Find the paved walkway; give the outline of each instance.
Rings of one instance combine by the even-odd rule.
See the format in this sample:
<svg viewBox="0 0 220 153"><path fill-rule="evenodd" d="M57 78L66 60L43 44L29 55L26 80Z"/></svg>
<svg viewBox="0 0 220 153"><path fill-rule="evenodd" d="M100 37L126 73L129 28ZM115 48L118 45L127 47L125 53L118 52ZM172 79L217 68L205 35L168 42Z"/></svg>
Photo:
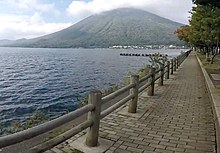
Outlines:
<svg viewBox="0 0 220 153"><path fill-rule="evenodd" d="M182 65L171 79L165 81L165 85L161 87L156 87L155 96L151 97L147 97L145 91L139 98L138 111L138 115L126 115L123 110L118 110L105 118L101 122L100 138L111 140L114 144L105 153L148 153L152 152L159 153L159 152L166 153L206 153L215 152L215 133L213 117L210 103L203 76L194 54L191 54L183 63ZM63 152L71 153L73 149L71 146L72 141L84 133L81 133L64 143L46 152L64 153Z"/></svg>

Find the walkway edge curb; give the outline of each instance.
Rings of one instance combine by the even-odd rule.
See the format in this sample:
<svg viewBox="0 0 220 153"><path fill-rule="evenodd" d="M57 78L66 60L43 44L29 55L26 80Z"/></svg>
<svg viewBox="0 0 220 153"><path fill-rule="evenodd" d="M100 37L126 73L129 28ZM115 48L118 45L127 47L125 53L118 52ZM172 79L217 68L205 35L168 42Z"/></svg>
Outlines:
<svg viewBox="0 0 220 153"><path fill-rule="evenodd" d="M211 101L211 104L213 112L215 125L216 133L216 142L217 148L216 146L217 151L215 152L220 153L220 95L219 97L216 89L204 67L201 61L197 55L196 53L197 61L198 61L204 76L207 89L208 89L209 97Z"/></svg>

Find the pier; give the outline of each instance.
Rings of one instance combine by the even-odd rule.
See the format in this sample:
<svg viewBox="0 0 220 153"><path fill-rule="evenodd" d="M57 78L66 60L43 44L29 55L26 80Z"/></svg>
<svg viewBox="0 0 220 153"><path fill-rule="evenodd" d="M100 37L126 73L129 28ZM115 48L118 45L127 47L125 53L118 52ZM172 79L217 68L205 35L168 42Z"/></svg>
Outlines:
<svg viewBox="0 0 220 153"><path fill-rule="evenodd" d="M162 54L156 53L150 54L152 53L147 54L141 53L120 53L120 56L140 56L144 57L155 56L161 56L159 57L165 56L169 56L166 54Z"/></svg>

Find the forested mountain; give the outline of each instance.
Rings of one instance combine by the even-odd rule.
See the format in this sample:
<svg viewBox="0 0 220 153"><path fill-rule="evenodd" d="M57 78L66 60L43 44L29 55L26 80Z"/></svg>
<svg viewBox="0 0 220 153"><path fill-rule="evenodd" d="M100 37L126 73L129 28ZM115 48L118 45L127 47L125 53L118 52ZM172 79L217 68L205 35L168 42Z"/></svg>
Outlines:
<svg viewBox="0 0 220 153"><path fill-rule="evenodd" d="M26 47L57 47L61 48L74 47L74 48L81 47L87 48L98 47L107 47L117 45L171 45L169 44L177 45L181 45L184 43L178 39L174 33L176 29L182 25L182 24L163 18L151 13L141 10L130 8L122 8L120 9L113 10L90 16L83 20L66 29L44 36L24 41L16 42L9 45L9 46Z"/></svg>

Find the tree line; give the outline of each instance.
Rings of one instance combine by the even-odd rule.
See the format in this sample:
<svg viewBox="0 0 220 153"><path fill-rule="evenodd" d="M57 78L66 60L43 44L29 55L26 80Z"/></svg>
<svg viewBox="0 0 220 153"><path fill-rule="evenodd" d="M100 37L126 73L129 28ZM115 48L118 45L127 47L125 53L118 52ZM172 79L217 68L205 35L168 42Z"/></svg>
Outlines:
<svg viewBox="0 0 220 153"><path fill-rule="evenodd" d="M188 43L191 47L195 47L206 53L207 57L208 60L209 58L212 64L214 60L214 58L219 52L220 27L220 1L218 0L193 0L193 3L197 5L193 7L190 13L192 14L192 15L189 21L189 25L185 25L181 27L176 30L176 34L179 38L179 39L183 40Z"/></svg>

